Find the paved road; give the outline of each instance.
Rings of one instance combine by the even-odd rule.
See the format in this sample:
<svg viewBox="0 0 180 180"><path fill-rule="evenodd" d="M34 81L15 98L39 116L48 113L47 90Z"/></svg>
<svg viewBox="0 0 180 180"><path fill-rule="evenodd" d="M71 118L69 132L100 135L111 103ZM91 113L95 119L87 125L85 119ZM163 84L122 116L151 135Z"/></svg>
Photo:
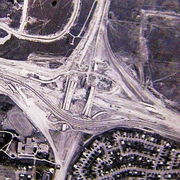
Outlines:
<svg viewBox="0 0 180 180"><path fill-rule="evenodd" d="M4 30L5 31L9 34L13 35L19 39L27 40L31 41L40 42L48 43L51 42L56 41L63 38L65 34L69 33L70 29L74 24L75 21L78 16L78 14L80 10L80 6L81 0L74 0L74 10L68 22L65 26L63 30L55 33L56 34L45 35L47 36L39 35L32 35L25 33L23 33L23 30L24 26L22 25L19 30L16 30L11 28L6 24L0 21L0 29ZM27 15L26 11L23 11L22 18L24 22L23 23L24 25L26 21L26 17L23 16L27 16ZM25 6L27 6L27 3L25 3ZM26 7L25 8L26 10Z"/></svg>

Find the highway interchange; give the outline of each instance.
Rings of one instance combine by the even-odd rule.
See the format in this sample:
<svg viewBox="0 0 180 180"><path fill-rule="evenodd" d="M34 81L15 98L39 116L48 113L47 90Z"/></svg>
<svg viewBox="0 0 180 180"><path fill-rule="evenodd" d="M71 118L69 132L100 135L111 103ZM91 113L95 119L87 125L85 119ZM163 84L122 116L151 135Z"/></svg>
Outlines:
<svg viewBox="0 0 180 180"><path fill-rule="evenodd" d="M133 78L131 73L127 69L125 65L116 59L109 44L107 35L108 15L108 9L110 4L110 0L96 0L97 5L87 30L80 42L69 57L66 59L67 65L55 69L51 69L39 66L31 61L16 61L8 59L0 58L0 92L9 96L27 115L32 123L42 132L49 142L55 154L56 163L61 165L56 148L54 144L51 136L48 130L55 129L55 124L60 123L66 123L72 131L77 131L89 133L95 135L103 132L114 127L134 127L142 129L148 129L168 137L173 137L179 139L180 125L178 113L166 108L164 100L158 98L153 94L139 82ZM74 82L78 84L80 75L85 75L91 89L95 89L89 99L85 109L79 114L74 114L63 108L63 102L61 107L57 106L59 100L56 97L60 90L51 91L52 95L56 99L52 100L48 93L48 88L40 88L41 83L50 83L55 82L58 84L61 78L65 76ZM56 41L63 38L66 33L67 35L78 17L80 9L80 0L74 0L74 10L71 17L63 30L56 33L45 36L27 34L24 30L27 19L28 0L24 0L23 12L21 19L21 24L18 30L12 29L5 23L0 21L0 28L9 34L5 37L0 39L0 43L3 44L13 36L25 40L46 43ZM97 88L98 80L101 76L113 82L113 87L111 91L102 91ZM90 113L93 105L102 109L95 114ZM53 114L56 118L55 122L48 119L47 113ZM62 94L64 98L66 95L70 104L72 95L68 95L69 91ZM103 68L105 64L108 70L103 74L98 70ZM96 81L91 81L89 77L95 77ZM75 86L71 93L73 94L75 90ZM65 103L64 107L69 107ZM74 74L77 78L73 79ZM122 95L121 92L126 93ZM56 178L58 179L58 174Z"/></svg>

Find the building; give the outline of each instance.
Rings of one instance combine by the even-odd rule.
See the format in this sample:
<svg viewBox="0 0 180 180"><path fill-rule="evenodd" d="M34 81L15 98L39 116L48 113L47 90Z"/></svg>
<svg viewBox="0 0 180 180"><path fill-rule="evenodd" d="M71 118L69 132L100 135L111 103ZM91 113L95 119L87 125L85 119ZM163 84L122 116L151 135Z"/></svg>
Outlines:
<svg viewBox="0 0 180 180"><path fill-rule="evenodd" d="M37 149L37 143L32 140L34 139L30 138L26 138L26 142L25 143L19 142L18 143L17 154L18 152L19 156L26 156L30 157L30 156L34 157L36 153Z"/></svg>

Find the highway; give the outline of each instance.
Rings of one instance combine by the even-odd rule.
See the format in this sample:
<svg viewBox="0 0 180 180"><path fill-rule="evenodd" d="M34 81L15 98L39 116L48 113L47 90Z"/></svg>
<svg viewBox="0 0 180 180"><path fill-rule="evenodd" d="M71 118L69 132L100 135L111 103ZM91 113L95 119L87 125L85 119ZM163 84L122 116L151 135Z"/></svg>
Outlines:
<svg viewBox="0 0 180 180"><path fill-rule="evenodd" d="M59 110L54 107L49 101L45 99L37 92L26 84L14 79L11 77L6 77L1 75L1 80L7 81L7 80L12 82L19 83L25 87L32 92L45 103L58 118L62 121L62 120L68 124L73 130L85 132L93 134L97 134L101 132L105 131L114 127L120 127L118 126L127 127L135 127L139 128L146 129L146 128L154 130L154 131L159 133L165 135L169 134L169 136L174 136L178 138L180 130L180 123L175 122L173 123L176 123L176 127L174 130L174 124L172 123L174 119L172 115L172 119L168 120L165 121L149 115L149 117L145 115L146 118L142 119L142 117L140 118L136 117L129 117L129 116L125 111L123 116L123 111L120 113L119 118L113 119L93 120L91 118L87 119L83 119L79 117L74 117L67 113L67 112L60 109ZM167 129L163 129L162 125L166 125L169 129L171 131L167 132ZM176 119L179 116L175 116ZM36 122L33 123L36 124ZM20 103L19 101L18 104ZM39 122L41 121L40 119Z"/></svg>
<svg viewBox="0 0 180 180"><path fill-rule="evenodd" d="M109 119L101 121L102 120L92 120L92 118L85 119L87 118L74 117L66 111L62 110L63 109L58 109L52 105L50 101L46 99L34 89L22 81L10 76L5 75L1 73L0 74L0 79L7 82L9 81L12 82L17 83L21 85L29 90L36 96L44 102L50 109L60 120L66 122L71 128L76 130L77 129L83 131L83 130L88 131L98 131L103 128L104 129L108 128L112 126L113 127L118 126L122 124L124 120L122 119L129 119L126 117L130 114L134 121L139 121L139 119L144 119L144 122L150 121L160 123L164 123L162 119L159 119L155 116L149 114L147 110L140 105L142 113L138 110L137 112L132 108L128 108L128 105L130 105L130 100L128 103L128 100L125 108L125 100L115 101L107 100L105 97L105 100L113 104L110 104L108 109L111 109L111 112L113 112L113 107L112 105L119 107L117 112L120 111L119 115L120 119L116 118L118 119L113 120ZM166 119L166 123L168 122L171 128L171 125L173 121L173 118L175 121L178 117L177 115L171 114L171 118L170 120ZM95 103L102 102L97 100ZM101 103L97 105L101 106ZM136 116L137 120L134 120ZM136 103L134 103L135 107ZM122 104L118 104L121 103L122 101Z"/></svg>
<svg viewBox="0 0 180 180"><path fill-rule="evenodd" d="M67 63L65 67L61 67L54 70L36 65L33 61L27 61L25 62L8 60L1 58L0 67L0 81L1 83L0 92L9 95L31 118L31 122L42 132L49 142L55 155L56 162L62 165L58 156L58 152L49 131L51 129L56 129L56 123L65 123L70 127L70 131L84 132L94 135L99 134L113 128L120 127L135 128L155 132L164 136L180 139L180 124L179 119L180 115L172 110L168 109L162 99L156 98L148 89L143 87L142 84L134 79L128 71L125 65L116 58L110 46L107 33L108 20L108 11L111 0L95 0L88 17L89 19L93 6L97 3L93 16L86 32L80 42L69 57L66 60ZM18 31L14 30L4 23L0 23L0 28L6 31L9 35L7 39L12 35L16 36L18 39L46 43L56 41L64 37L65 34L69 33L70 29L74 24L79 14L81 0L74 0L74 10L69 21L62 31L46 36L30 35L23 32L26 20L28 5L28 1L25 0L23 12L21 19L21 25ZM68 90L64 92L64 101L63 108L56 106L51 98L45 96L47 89L41 87L41 83L50 83L54 82L58 83L58 81L63 76L67 78L70 83L64 88ZM82 113L78 114L74 114L69 111L72 99L74 94L80 86L80 77L85 76L87 85L80 90L86 90L89 88L92 90L86 100ZM109 90L103 90L98 87L99 81L105 79L112 83L116 87ZM50 121L47 115L50 112L57 120L56 122ZM91 115L93 107L99 108L99 111ZM33 108L37 108L35 112L38 116L33 115ZM58 91L54 90L50 92L55 95ZM93 68L93 64L97 63L97 69ZM85 27L85 23L79 35L80 36ZM90 82L90 76L96 79ZM21 89L25 89L26 93L22 93ZM80 93L78 97L84 97ZM57 180L58 180L60 173L58 173ZM88 67L83 69L84 65ZM72 79L68 79L70 75ZM88 19L84 22L87 23ZM13 93L13 87L15 91Z"/></svg>

